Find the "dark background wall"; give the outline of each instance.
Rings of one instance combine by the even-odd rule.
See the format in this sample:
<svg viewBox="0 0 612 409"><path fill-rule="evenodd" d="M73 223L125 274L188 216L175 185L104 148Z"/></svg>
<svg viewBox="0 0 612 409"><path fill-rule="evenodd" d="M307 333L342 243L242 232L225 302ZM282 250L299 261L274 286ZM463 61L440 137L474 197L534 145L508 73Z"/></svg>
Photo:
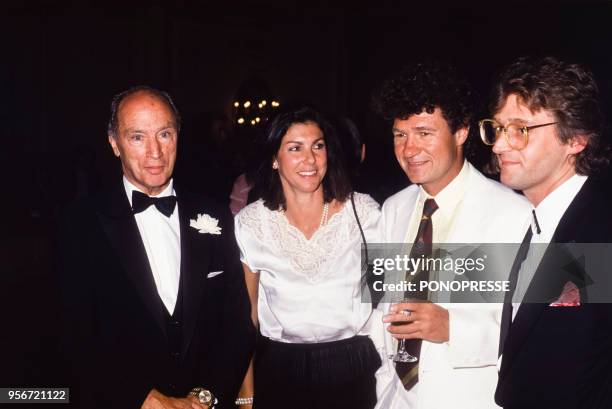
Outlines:
<svg viewBox="0 0 612 409"><path fill-rule="evenodd" d="M168 90L176 99L185 120L183 135L198 149L207 137L206 119L224 113L230 115L232 102L241 83L253 73L262 78L281 102L296 99L310 101L322 109L353 118L369 141L366 172L377 179L391 179L390 186L378 195L382 198L397 188L403 179L392 160L385 126L369 111L371 90L407 62L427 57L444 57L465 69L484 103L492 75L503 64L521 54L555 54L588 63L597 72L606 100L612 95L612 59L610 51L612 7L608 3L562 2L466 2L449 7L440 2L399 4L380 2L370 6L318 7L286 4L276 1L216 6L196 1L85 1L5 2L0 35L3 46L0 83L5 94L2 104L0 133L6 142L2 161L11 171L16 188L24 191L26 206L19 202L14 208L24 210L44 201L40 209L27 209L45 213L75 194L74 169L86 162L101 184L117 176L119 170L107 146L105 130L111 96L133 84L148 84Z"/></svg>
<svg viewBox="0 0 612 409"><path fill-rule="evenodd" d="M480 97L480 115L486 115L486 98L493 73L503 65L521 54L553 54L590 64L600 83L607 108L612 98L612 8L609 2L508 2L463 1L449 5L439 2L374 2L367 6L295 4L279 1L235 2L219 5L193 0L161 1L4 1L0 7L0 136L2 143L0 154L2 201L5 215L3 243L0 250L0 297L7 306L0 305L8 329L0 334L7 370L0 369L10 385L39 383L53 378L54 324L53 274L54 220L62 205L80 193L78 175L86 175L88 187L100 186L119 176L119 167L107 146L105 130L111 96L134 84L147 84L170 91L184 116L182 160L196 165L210 145L210 118L233 114L231 106L240 85L251 75L258 74L281 103L296 99L310 101L322 109L352 118L366 137L368 153L364 171L367 189L381 200L407 183L394 161L388 127L368 109L371 91L405 63L428 57L443 57L464 68ZM213 186L206 168L191 166L184 171L195 179L194 187L206 190ZM226 178L231 179L241 169L230 166L231 149L248 149L252 142L237 136L229 150ZM481 150L476 162L486 162L486 150Z"/></svg>

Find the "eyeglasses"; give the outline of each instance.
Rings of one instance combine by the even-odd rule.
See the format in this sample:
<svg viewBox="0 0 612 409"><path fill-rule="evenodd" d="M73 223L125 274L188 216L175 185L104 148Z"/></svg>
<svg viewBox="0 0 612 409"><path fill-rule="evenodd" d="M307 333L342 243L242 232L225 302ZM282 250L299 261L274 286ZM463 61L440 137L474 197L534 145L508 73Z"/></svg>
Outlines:
<svg viewBox="0 0 612 409"><path fill-rule="evenodd" d="M507 126L503 126L493 119L486 119L479 121L479 128L482 141L487 145L494 145L501 134L503 134L509 146L514 149L519 150L523 149L527 146L529 138L529 131L534 129L555 124L558 122L553 122L531 126L527 126L515 124L508 124Z"/></svg>

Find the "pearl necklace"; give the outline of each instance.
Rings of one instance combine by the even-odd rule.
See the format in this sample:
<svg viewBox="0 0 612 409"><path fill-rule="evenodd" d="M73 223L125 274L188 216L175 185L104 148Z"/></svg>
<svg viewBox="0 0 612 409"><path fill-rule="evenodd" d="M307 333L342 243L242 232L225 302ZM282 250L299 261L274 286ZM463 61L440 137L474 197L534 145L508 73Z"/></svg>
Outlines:
<svg viewBox="0 0 612 409"><path fill-rule="evenodd" d="M328 220L329 207L329 203L328 202L324 203L324 204L320 222L319 228L326 224Z"/></svg>
<svg viewBox="0 0 612 409"><path fill-rule="evenodd" d="M321 217L319 227L320 228L328 222L329 207L329 203L324 203ZM281 214L285 214L286 210L281 208L279 210Z"/></svg>

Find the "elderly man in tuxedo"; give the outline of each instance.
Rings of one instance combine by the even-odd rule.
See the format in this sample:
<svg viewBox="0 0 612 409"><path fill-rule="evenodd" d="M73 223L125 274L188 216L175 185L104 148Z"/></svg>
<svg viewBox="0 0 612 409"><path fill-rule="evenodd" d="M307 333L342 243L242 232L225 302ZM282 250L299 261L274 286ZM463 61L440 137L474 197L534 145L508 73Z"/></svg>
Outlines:
<svg viewBox="0 0 612 409"><path fill-rule="evenodd" d="M64 325L64 348L71 375L71 398L80 408L209 408L217 401L217 407L233 407L235 396L246 371L254 337L239 260L233 239L232 224L224 209L207 200L175 189L172 176L176 155L180 122L178 110L167 93L142 85L128 90L113 98L107 138L114 153L120 160L124 176L107 190L76 203L66 211L60 232L60 284Z"/></svg>
<svg viewBox="0 0 612 409"><path fill-rule="evenodd" d="M521 58L503 69L495 85L491 111L494 117L480 122L481 134L484 142L493 146L501 171L500 178L502 183L525 194L532 207L531 225L525 229L523 244L510 275L512 292L507 295L502 317L500 346L501 364L495 402L506 408L612 408L612 304L587 302L592 289L587 287L580 271L568 275L566 269L569 263L561 268L554 262L559 258L561 243L612 243L612 196L609 182L602 171L609 163L608 144L602 133L603 117L600 109L598 87L590 70L579 64L573 64L551 57L541 58ZM546 252L537 249L547 246Z"/></svg>
<svg viewBox="0 0 612 409"><path fill-rule="evenodd" d="M518 243L530 209L525 199L498 183L485 177L463 157L472 114L470 87L465 79L449 65L427 62L406 67L398 76L385 82L374 100L375 109L391 123L396 158L412 185L387 199L382 210L382 241L389 243ZM419 302L392 305L382 304L385 338L384 363L377 375L378 409L403 408L436 409L444 408L471 409L495 408L494 393L497 377L497 352L501 305ZM413 363L396 363L387 357L397 352L398 339L405 339L407 350L419 359Z"/></svg>

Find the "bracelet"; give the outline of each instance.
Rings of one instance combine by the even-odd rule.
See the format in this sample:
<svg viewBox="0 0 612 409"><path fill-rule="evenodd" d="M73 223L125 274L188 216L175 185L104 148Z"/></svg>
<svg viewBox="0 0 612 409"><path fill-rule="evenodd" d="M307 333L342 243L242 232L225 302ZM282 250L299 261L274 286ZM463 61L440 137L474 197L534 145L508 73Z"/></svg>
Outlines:
<svg viewBox="0 0 612 409"><path fill-rule="evenodd" d="M254 398L252 397L238 397L235 402L235 405L239 405L237 406L244 405L252 405L253 403Z"/></svg>

